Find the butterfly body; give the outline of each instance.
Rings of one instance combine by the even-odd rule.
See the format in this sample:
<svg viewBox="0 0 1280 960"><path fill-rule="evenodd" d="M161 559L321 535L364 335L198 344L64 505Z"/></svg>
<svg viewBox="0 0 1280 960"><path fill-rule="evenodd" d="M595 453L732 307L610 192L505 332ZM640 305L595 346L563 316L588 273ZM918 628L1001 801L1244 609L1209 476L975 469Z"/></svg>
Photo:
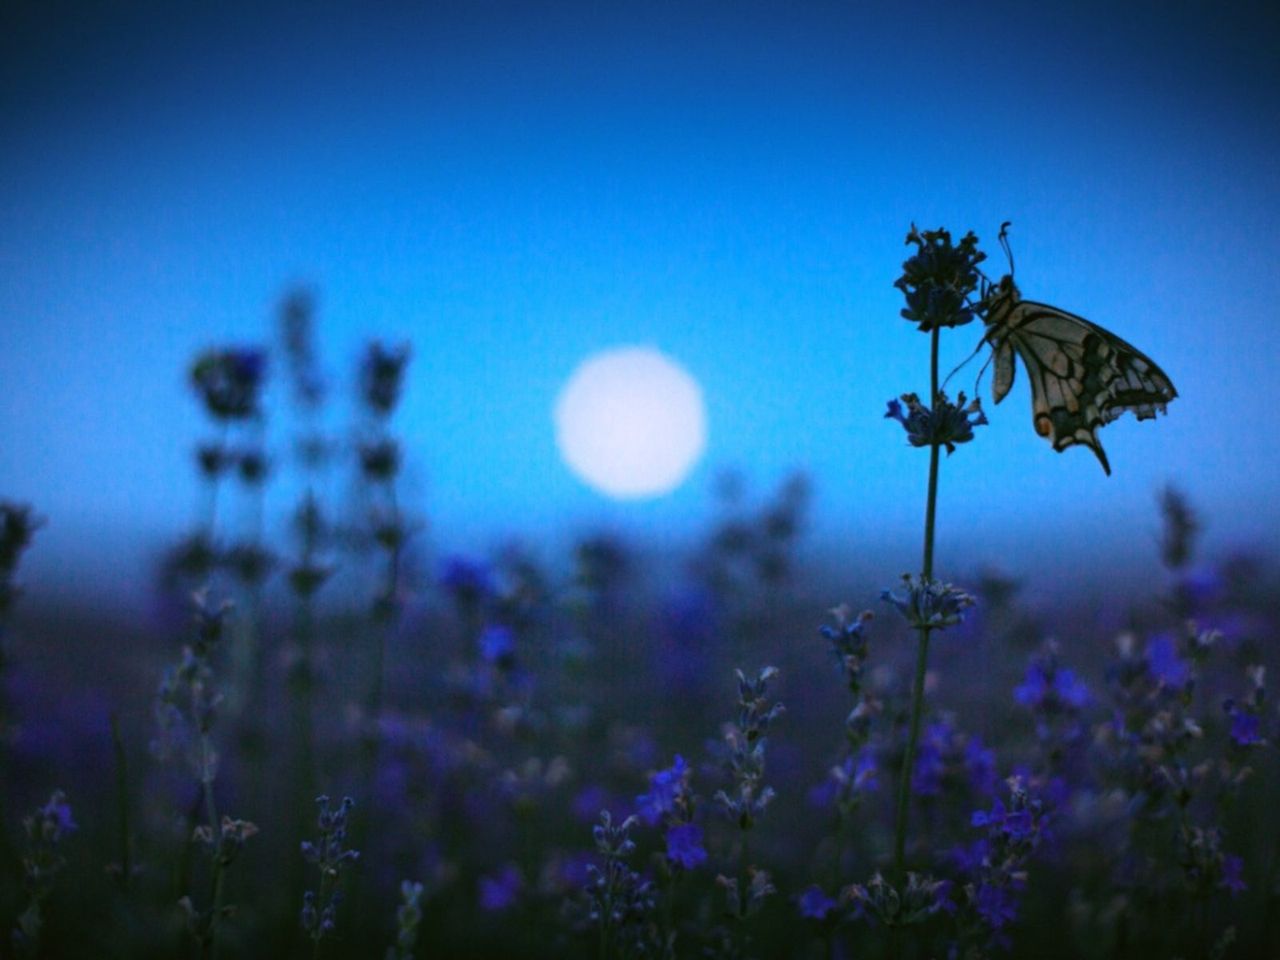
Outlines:
<svg viewBox="0 0 1280 960"><path fill-rule="evenodd" d="M1038 434L1048 439L1059 453L1073 445L1085 445L1093 451L1108 475L1112 472L1096 431L1130 410L1139 420L1155 418L1177 394L1168 376L1153 360L1114 334L1081 317L1046 304L1022 299L1011 277L1006 275L987 297L984 318L987 328L984 339L993 346L993 396L997 405L1008 394L1015 377L1015 355L1021 359L1031 385L1033 423Z"/></svg>

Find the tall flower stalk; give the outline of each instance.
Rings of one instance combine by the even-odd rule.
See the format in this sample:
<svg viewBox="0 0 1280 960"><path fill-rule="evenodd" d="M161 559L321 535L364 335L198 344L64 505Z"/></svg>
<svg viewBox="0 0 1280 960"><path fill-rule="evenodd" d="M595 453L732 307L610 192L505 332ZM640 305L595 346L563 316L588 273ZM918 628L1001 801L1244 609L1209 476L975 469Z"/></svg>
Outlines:
<svg viewBox="0 0 1280 960"><path fill-rule="evenodd" d="M885 417L900 421L912 446L929 448L929 455L922 565L919 581L905 576L905 594L895 595L886 591L884 598L898 608L918 635L908 735L898 787L894 840L894 877L899 884L906 881L906 851L912 775L916 759L923 713L929 644L933 632L959 621L963 610L973 602L967 593L933 579L940 450L954 451L956 445L973 439L973 427L987 423L977 399L966 405L963 393L953 404L939 388L940 333L943 327L955 327L971 322L978 313L970 298L980 283L977 265L986 257L977 248L977 237L970 232L955 245L946 229L920 232L913 227L906 242L917 246L917 252L904 263L904 273L894 284L905 294L907 305L900 314L930 336L930 392L927 406L914 393L890 402Z"/></svg>

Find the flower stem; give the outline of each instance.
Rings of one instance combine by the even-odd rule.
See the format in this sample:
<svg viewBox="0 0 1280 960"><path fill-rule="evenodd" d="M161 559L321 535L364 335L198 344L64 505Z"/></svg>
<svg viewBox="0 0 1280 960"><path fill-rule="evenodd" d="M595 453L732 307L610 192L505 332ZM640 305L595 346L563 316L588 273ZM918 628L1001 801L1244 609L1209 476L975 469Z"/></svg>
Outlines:
<svg viewBox="0 0 1280 960"><path fill-rule="evenodd" d="M894 847L894 874L898 883L905 882L905 850L910 798L910 785L917 751L923 707L927 657L931 628L922 625L919 630L919 638L913 687L909 734L899 779ZM922 578L926 581L932 578L934 549L939 462L939 445L935 443L930 446L930 460L924 537ZM934 326L931 338L931 384L930 407L937 410L939 390L938 376L940 327Z"/></svg>

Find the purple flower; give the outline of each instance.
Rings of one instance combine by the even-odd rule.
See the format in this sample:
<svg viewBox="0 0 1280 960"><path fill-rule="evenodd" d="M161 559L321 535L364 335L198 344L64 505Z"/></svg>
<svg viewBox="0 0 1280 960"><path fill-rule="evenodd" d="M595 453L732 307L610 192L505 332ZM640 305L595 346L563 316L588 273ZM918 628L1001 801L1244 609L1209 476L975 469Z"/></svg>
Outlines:
<svg viewBox="0 0 1280 960"><path fill-rule="evenodd" d="M828 895L816 884L806 889L797 899L797 907L802 917L821 921L826 919L837 908L837 901Z"/></svg>
<svg viewBox="0 0 1280 960"><path fill-rule="evenodd" d="M1247 889L1247 885L1243 878L1243 860L1239 855L1225 854L1222 860L1222 875L1219 886L1235 896Z"/></svg>
<svg viewBox="0 0 1280 960"><path fill-rule="evenodd" d="M708 855L702 844L703 832L700 826L690 823L682 823L670 827L666 833L667 848L666 855L669 861L685 869L693 869L706 862Z"/></svg>
<svg viewBox="0 0 1280 960"><path fill-rule="evenodd" d="M1186 685L1191 678L1190 668L1178 656L1173 638L1167 634L1159 634L1149 640L1146 650L1146 659L1149 670L1154 677L1170 687L1180 688Z"/></svg>
<svg viewBox="0 0 1280 960"><path fill-rule="evenodd" d="M1232 704L1229 709L1231 717L1230 736L1235 743L1241 746L1255 745L1262 742L1260 727L1260 719L1256 714L1236 708Z"/></svg>
<svg viewBox="0 0 1280 960"><path fill-rule="evenodd" d="M485 627L479 638L479 644L481 656L486 662L493 663L509 660L514 655L515 643L514 636L510 628L500 625Z"/></svg>
<svg viewBox="0 0 1280 960"><path fill-rule="evenodd" d="M515 903L523 887L523 879L517 867L508 863L495 874L481 877L478 884L479 894L479 905L482 910L489 912L505 911Z"/></svg>
<svg viewBox="0 0 1280 960"><path fill-rule="evenodd" d="M1017 702L1031 709L1041 709L1066 708L1078 711L1088 705L1090 693L1087 685L1077 677L1073 671L1067 668L1046 670L1046 665L1038 658L1029 664L1022 684L1015 688L1014 695Z"/></svg>
<svg viewBox="0 0 1280 960"><path fill-rule="evenodd" d="M980 738L975 735L969 741L966 747L966 766L970 784L977 793L990 794L994 792L997 779L995 751L984 746Z"/></svg>
<svg viewBox="0 0 1280 960"><path fill-rule="evenodd" d="M974 598L963 590L951 584L923 577L918 580L912 575L907 574L902 577L905 589L901 595L883 589L880 599L893 605L913 628L941 629L961 623L964 619L964 612L975 603Z"/></svg>
<svg viewBox="0 0 1280 960"><path fill-rule="evenodd" d="M677 799L683 796L685 789L685 783L690 771L682 756L677 753L673 766L655 773L650 780L650 792L637 797L637 812L650 825L657 824L663 816L675 813Z"/></svg>
<svg viewBox="0 0 1280 960"><path fill-rule="evenodd" d="M1013 921L1016 917L1017 904L1012 890L1007 887L983 884L978 887L975 898L975 908L988 926L995 930L999 930L1006 924Z"/></svg>
<svg viewBox="0 0 1280 960"><path fill-rule="evenodd" d="M493 583L489 570L483 563L472 561L464 557L456 556L447 559L442 563L439 576L440 585L460 602L475 603L490 595L493 591Z"/></svg>
<svg viewBox="0 0 1280 960"><path fill-rule="evenodd" d="M957 444L974 440L973 428L988 423L977 397L967 405L965 395L962 391L953 405L944 394L939 394L936 408L932 410L921 402L918 396L912 393L904 394L900 400L888 400L885 418L898 420L907 433L909 443L914 447L933 446L945 446L948 454L953 453ZM903 402L907 405L907 413L903 413Z"/></svg>
<svg viewBox="0 0 1280 960"><path fill-rule="evenodd" d="M949 741L950 729L946 723L932 723L927 727L918 752L912 778L912 789L919 795L931 796L940 793L942 779L946 768L943 753Z"/></svg>

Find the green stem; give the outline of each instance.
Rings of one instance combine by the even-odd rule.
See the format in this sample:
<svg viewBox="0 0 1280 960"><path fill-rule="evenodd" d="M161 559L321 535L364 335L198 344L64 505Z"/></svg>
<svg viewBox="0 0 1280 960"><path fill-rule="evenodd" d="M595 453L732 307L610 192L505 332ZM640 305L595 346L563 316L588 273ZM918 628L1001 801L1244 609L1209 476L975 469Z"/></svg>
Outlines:
<svg viewBox="0 0 1280 960"><path fill-rule="evenodd" d="M910 785L917 751L924 701L924 689L927 666L927 657L931 628L923 625L919 630L919 638L913 687L909 733L899 780L894 845L894 874L897 882L903 883L906 877L905 851L910 799ZM939 445L935 443L930 446L930 459L923 552L922 580L926 582L932 578L933 569L939 463ZM930 408L938 409L939 390L938 375L940 328L934 327L931 339L931 379Z"/></svg>

